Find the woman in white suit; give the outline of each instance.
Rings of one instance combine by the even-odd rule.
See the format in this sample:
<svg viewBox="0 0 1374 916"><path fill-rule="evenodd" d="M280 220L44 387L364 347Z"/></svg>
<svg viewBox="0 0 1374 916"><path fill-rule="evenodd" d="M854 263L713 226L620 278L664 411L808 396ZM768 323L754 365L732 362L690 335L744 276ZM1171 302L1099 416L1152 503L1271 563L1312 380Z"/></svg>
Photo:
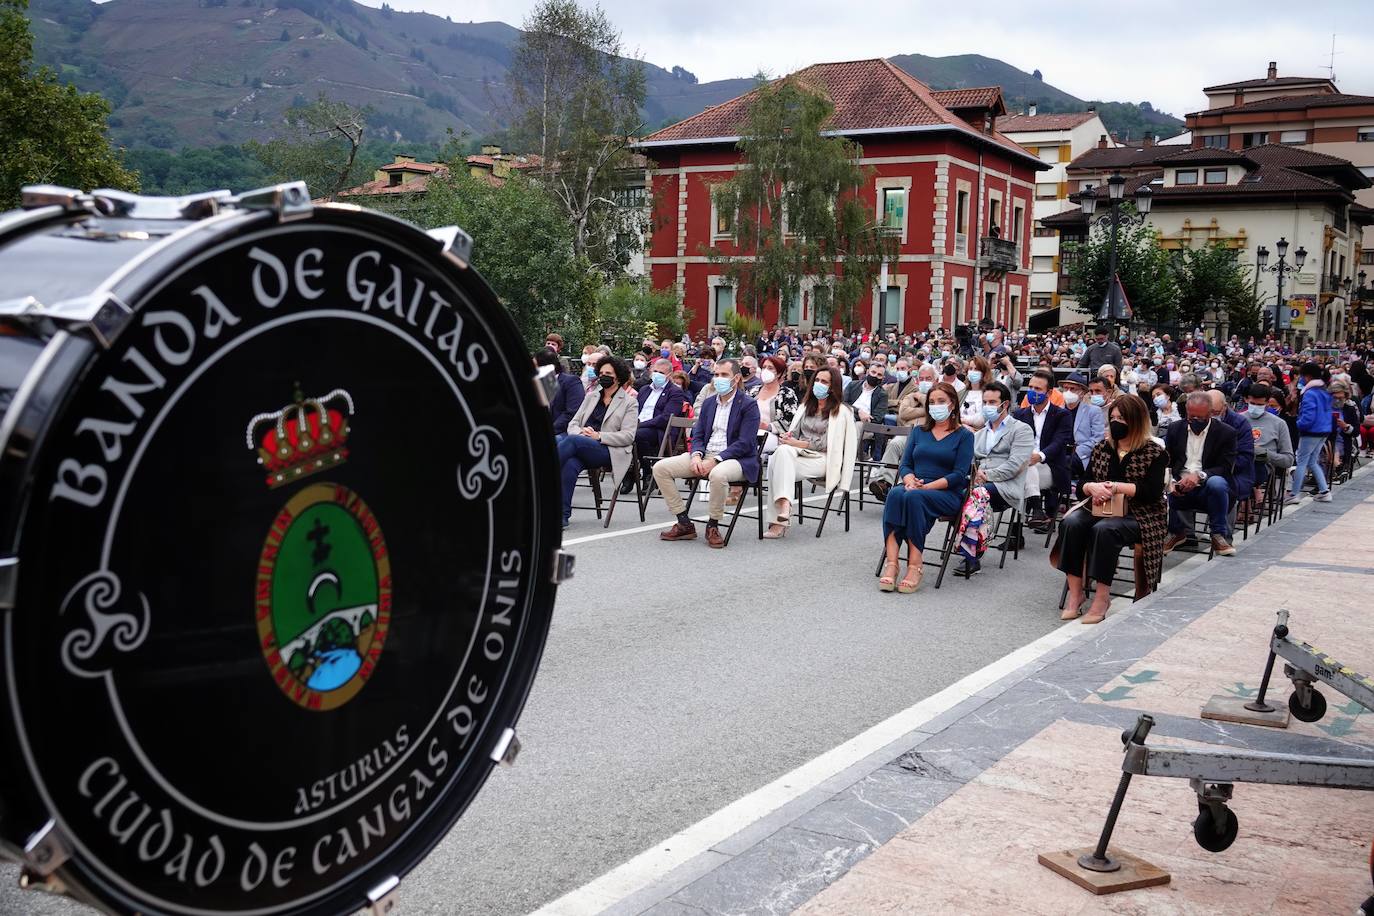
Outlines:
<svg viewBox="0 0 1374 916"><path fill-rule="evenodd" d="M843 402L843 377L836 367L825 367L818 370L788 431L779 438L779 445L769 462L769 492L775 496L773 503L775 519L764 536L768 540L785 536L790 523L791 498L797 481L824 476L827 493L848 482L852 475L858 448L858 434L852 409Z"/></svg>

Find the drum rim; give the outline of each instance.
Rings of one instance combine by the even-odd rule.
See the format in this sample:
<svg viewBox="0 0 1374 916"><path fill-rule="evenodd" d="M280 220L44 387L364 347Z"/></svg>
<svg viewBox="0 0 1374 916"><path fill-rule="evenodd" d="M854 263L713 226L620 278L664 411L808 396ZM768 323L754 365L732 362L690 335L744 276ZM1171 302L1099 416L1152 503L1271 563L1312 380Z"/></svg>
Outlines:
<svg viewBox="0 0 1374 916"><path fill-rule="evenodd" d="M455 767L441 784L444 795L413 826L399 832L386 853L315 892L308 899L259 908L203 910L178 905L168 913L350 913L365 905L367 892L389 878L409 874L445 838L480 793L496 764L492 754L507 730L515 727L529 698L548 637L557 585L552 573L562 540L556 488L532 486L532 542L528 548L529 567L522 576L527 582L521 639L505 670L501 693L494 699L465 767ZM388 214L344 204L317 205L307 218L275 224L283 227L299 223L348 229L354 235L371 236L416 258L463 292L473 304L473 314L492 341L494 371L504 371L518 384L527 378L527 387L515 397L521 404L519 423L532 447L522 466L531 468L533 479L556 480L552 431L543 416L547 411L538 394L533 368L524 376L517 356L527 353L518 331L489 285L474 268L447 252L443 244L412 224ZM94 287L101 296L114 295L136 314L154 288L180 273L177 265L240 236L271 229L262 211L232 211L192 223L137 254ZM35 390L49 378L61 350L83 343L80 337L60 329L47 343L12 402L0 432L0 483L17 471L17 498L32 500L33 462L43 453L55 424L64 417L71 399L102 350L92 346L57 383L61 395L44 418L22 460L8 453L8 443ZM149 909L149 895L75 852L56 872L75 896L100 906L164 912L159 904ZM0 766L9 776L9 784L34 796L33 807L51 818L56 814L38 795L38 781L15 741ZM10 530L0 532L0 550L21 559L27 527L26 512L19 512ZM9 684L0 684L0 733L19 737L19 722L10 707ZM17 855L25 837L4 834L0 823L0 848ZM2 609L0 619L7 623L18 609ZM33 227L37 232L52 225L48 219ZM548 449L534 444L547 437Z"/></svg>

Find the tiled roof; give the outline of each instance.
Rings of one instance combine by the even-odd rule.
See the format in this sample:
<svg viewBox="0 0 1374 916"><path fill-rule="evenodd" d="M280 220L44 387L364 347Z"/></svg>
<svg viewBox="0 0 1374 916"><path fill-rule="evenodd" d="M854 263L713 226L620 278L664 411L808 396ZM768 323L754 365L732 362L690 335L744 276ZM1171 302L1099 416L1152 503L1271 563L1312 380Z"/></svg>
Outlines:
<svg viewBox="0 0 1374 916"><path fill-rule="evenodd" d="M1167 148L1155 157L1155 162L1206 164L1234 164L1254 166L1255 162L1242 152L1233 150L1203 147L1184 149L1171 153Z"/></svg>
<svg viewBox="0 0 1374 916"><path fill-rule="evenodd" d="M420 176L398 185L391 185L388 178L378 179L367 182L359 186L339 192L338 197L343 198L352 197L426 193L429 176ZM445 174L436 170L435 174Z"/></svg>
<svg viewBox="0 0 1374 916"><path fill-rule="evenodd" d="M998 120L998 128L1005 134L1070 130L1096 117L1098 113L1090 112L1032 115L1009 115Z"/></svg>
<svg viewBox="0 0 1374 916"><path fill-rule="evenodd" d="M394 162L378 167L382 171L415 171L433 174L445 169L445 166L439 163L430 163L418 162Z"/></svg>
<svg viewBox="0 0 1374 916"><path fill-rule="evenodd" d="M1313 93L1301 95L1281 96L1235 105L1192 112L1187 117L1202 117L1221 114L1275 111L1304 110L1333 107L1358 106L1374 106L1374 96L1345 94L1341 93Z"/></svg>
<svg viewBox="0 0 1374 916"><path fill-rule="evenodd" d="M884 59L815 64L783 78L819 89L831 100L834 111L825 129L841 134L884 129L949 127L972 133L1032 161L1039 161L999 132L985 133L950 110L929 87ZM640 142L647 146L681 144L705 141L726 142L736 140L747 127L748 110L759 90L756 89L651 134ZM981 90L958 90L964 93L986 92Z"/></svg>
<svg viewBox="0 0 1374 916"><path fill-rule="evenodd" d="M1230 90L1242 90L1256 88L1279 87L1317 83L1330 83L1329 79L1322 77L1278 77L1273 79L1263 78L1246 80L1204 87L1204 93L1208 92Z"/></svg>
<svg viewBox="0 0 1374 916"><path fill-rule="evenodd" d="M466 156L466 164L484 166L492 169L498 161L503 163L513 169L524 169L537 167L542 158L536 154L522 155L521 156L507 155L494 156L482 154Z"/></svg>
<svg viewBox="0 0 1374 916"><path fill-rule="evenodd" d="M977 108L1005 110L1000 87L992 86L967 89L937 90L932 93L935 99L945 107L954 110Z"/></svg>
<svg viewBox="0 0 1374 916"><path fill-rule="evenodd" d="M1163 152L1156 146L1149 147L1121 147L1101 149L1095 148L1087 150L1074 159L1068 166L1072 169L1081 169L1096 170L1118 168L1132 168L1150 164Z"/></svg>

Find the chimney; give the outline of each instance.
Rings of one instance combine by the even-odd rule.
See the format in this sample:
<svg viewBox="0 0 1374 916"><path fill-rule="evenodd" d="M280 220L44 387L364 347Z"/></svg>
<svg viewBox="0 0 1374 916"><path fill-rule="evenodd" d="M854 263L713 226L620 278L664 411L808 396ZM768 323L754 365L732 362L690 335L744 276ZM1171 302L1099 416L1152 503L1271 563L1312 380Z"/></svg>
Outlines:
<svg viewBox="0 0 1374 916"><path fill-rule="evenodd" d="M1277 78L1277 66L1276 61L1271 61L1268 63L1267 78L1270 82Z"/></svg>
<svg viewBox="0 0 1374 916"><path fill-rule="evenodd" d="M1147 132L1143 136L1142 141L1142 145L1147 148L1155 145L1155 137L1153 133Z"/></svg>
<svg viewBox="0 0 1374 916"><path fill-rule="evenodd" d="M1033 102L1029 102L1027 109L1027 115L1032 117L1036 115L1037 111L1037 105Z"/></svg>
<svg viewBox="0 0 1374 916"><path fill-rule="evenodd" d="M1105 149L1109 148L1108 139L1107 134L1101 134L1097 146L1098 149Z"/></svg>

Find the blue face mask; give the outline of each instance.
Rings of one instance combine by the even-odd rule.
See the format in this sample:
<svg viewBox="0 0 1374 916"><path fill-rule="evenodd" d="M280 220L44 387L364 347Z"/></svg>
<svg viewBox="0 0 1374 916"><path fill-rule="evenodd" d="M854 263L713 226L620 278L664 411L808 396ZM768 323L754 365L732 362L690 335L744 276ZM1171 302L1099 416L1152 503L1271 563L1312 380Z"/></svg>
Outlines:
<svg viewBox="0 0 1374 916"><path fill-rule="evenodd" d="M1247 409L1248 416L1252 419L1258 419L1263 416L1266 411L1265 405L1250 404Z"/></svg>
<svg viewBox="0 0 1374 916"><path fill-rule="evenodd" d="M895 378L900 382L904 382L908 380L910 374L908 370L899 370L894 371Z"/></svg>
<svg viewBox="0 0 1374 916"><path fill-rule="evenodd" d="M981 382L983 374L980 370L970 370L967 375L970 384L977 384Z"/></svg>
<svg viewBox="0 0 1374 916"><path fill-rule="evenodd" d="M950 407L945 404L936 404L928 406L928 411L931 418L937 422L944 422L950 417Z"/></svg>
<svg viewBox="0 0 1374 916"><path fill-rule="evenodd" d="M989 424L997 419L1001 412L1000 407L985 404L982 408L982 415Z"/></svg>
<svg viewBox="0 0 1374 916"><path fill-rule="evenodd" d="M713 379L713 386L718 395L724 395L730 392L733 387L733 379L717 377Z"/></svg>
<svg viewBox="0 0 1374 916"><path fill-rule="evenodd" d="M1162 409L1169 403L1167 396L1163 395L1158 395L1153 398L1154 403L1157 408Z"/></svg>
<svg viewBox="0 0 1374 916"><path fill-rule="evenodd" d="M928 393L932 390L934 383L928 380L922 380L918 382L918 389L923 393Z"/></svg>
<svg viewBox="0 0 1374 916"><path fill-rule="evenodd" d="M815 398L819 400L827 398L830 390L829 385L818 381L813 383L812 392Z"/></svg>
<svg viewBox="0 0 1374 916"><path fill-rule="evenodd" d="M583 377L590 380L596 377L596 372L595 367L589 365L584 369Z"/></svg>
<svg viewBox="0 0 1374 916"><path fill-rule="evenodd" d="M1038 406L1044 403L1048 398L1048 393L1031 389L1028 391L1026 396L1029 404L1033 406Z"/></svg>
<svg viewBox="0 0 1374 916"><path fill-rule="evenodd" d="M1092 395L1090 398L1090 403L1094 406L1101 407L1105 405L1106 400L1104 395Z"/></svg>
<svg viewBox="0 0 1374 916"><path fill-rule="evenodd" d="M670 348L661 348L660 355L664 358L668 358L670 355Z"/></svg>
<svg viewBox="0 0 1374 916"><path fill-rule="evenodd" d="M1280 414L1278 408L1272 407L1267 407L1266 410L1269 414L1277 416Z"/></svg>
<svg viewBox="0 0 1374 916"><path fill-rule="evenodd" d="M661 389L666 386L667 376L660 372L653 372L651 376L651 380L654 388Z"/></svg>

